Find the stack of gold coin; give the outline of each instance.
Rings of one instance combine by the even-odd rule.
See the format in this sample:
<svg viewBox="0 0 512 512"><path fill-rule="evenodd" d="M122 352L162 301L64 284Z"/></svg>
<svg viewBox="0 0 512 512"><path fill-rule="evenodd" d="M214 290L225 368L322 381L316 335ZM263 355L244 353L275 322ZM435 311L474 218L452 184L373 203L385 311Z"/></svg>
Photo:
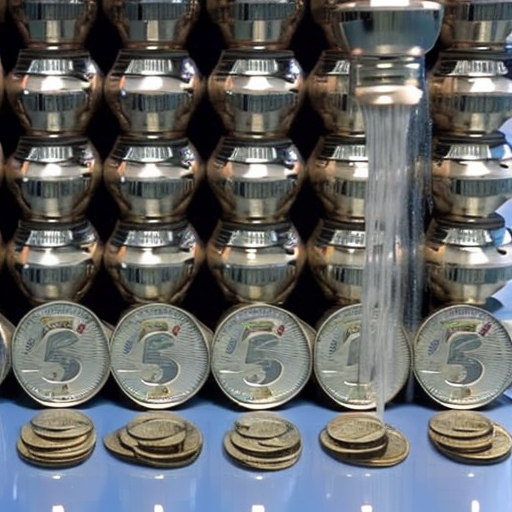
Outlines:
<svg viewBox="0 0 512 512"><path fill-rule="evenodd" d="M104 437L104 445L110 452L119 458L132 463L148 466L168 469L182 467L190 464L197 459L202 449L203 442L201 432L195 425L176 414L165 412L148 412L139 415L122 428Z"/></svg>
<svg viewBox="0 0 512 512"><path fill-rule="evenodd" d="M93 452L96 442L96 435L93 423L87 416L82 413L70 410L53 409L44 411L38 414L28 423L23 426L17 444L17 451L21 458L34 465L45 467L70 467L84 462Z"/></svg>
<svg viewBox="0 0 512 512"><path fill-rule="evenodd" d="M396 465L405 460L409 452L409 443L402 433L373 416L367 414L347 413L338 416L329 422L325 429L320 434L320 443L329 455L342 462L355 465L374 467L388 467Z"/></svg>
<svg viewBox="0 0 512 512"><path fill-rule="evenodd" d="M235 421L232 429L225 434L224 441L224 448L227 454L236 462L243 466L260 470L278 470L290 467L299 460L302 450L302 444L300 432L294 424L277 415L263 412L256 412L243 415Z"/></svg>
<svg viewBox="0 0 512 512"><path fill-rule="evenodd" d="M505 428L479 413L471 411L459 411L451 410L438 413L430 419L428 434L433 445L439 452L448 457L459 462L477 464L490 464L500 462L509 457L512 450L512 438Z"/></svg>

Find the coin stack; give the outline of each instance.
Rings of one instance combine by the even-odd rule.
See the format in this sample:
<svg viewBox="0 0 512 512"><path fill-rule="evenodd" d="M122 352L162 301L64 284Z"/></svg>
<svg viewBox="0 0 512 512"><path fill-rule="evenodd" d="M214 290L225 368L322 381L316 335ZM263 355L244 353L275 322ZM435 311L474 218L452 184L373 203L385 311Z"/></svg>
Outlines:
<svg viewBox="0 0 512 512"><path fill-rule="evenodd" d="M505 227L505 219L495 211L512 196L512 150L504 134L512 117L512 60L506 39L512 28L509 3L446 0L441 42L449 49L441 52L430 78L430 98L435 130L432 171L433 184L434 218L427 234L426 256L427 274L432 307L455 303L483 304L512 278L512 232Z"/></svg>
<svg viewBox="0 0 512 512"><path fill-rule="evenodd" d="M223 33L229 46L222 54L208 81L209 98L230 135L221 139L207 166L207 176L212 188L222 207L222 218L207 245L207 259L209 267L226 297L233 302L262 302L282 304L292 291L305 262L305 251L298 233L289 218L289 210L304 180L304 166L300 155L287 133L304 97L305 85L303 72L292 51L286 49L305 8L302 0L272 0L263 3L234 0L208 0L208 11Z"/></svg>
<svg viewBox="0 0 512 512"><path fill-rule="evenodd" d="M440 453L453 460L467 464L491 464L498 463L508 458L512 451L512 438L504 427L492 421L483 415L475 412L465 411L444 411L431 418L429 422L428 436L432 444Z"/></svg>
<svg viewBox="0 0 512 512"><path fill-rule="evenodd" d="M194 424L175 414L167 413L141 413L124 427L104 437L104 445L115 456L130 463L166 469L183 467L194 462L201 453L203 441L201 432Z"/></svg>
<svg viewBox="0 0 512 512"><path fill-rule="evenodd" d="M11 15L20 31L27 48L20 51L16 65L7 78L6 87L8 100L26 132L6 166L7 182L21 207L24 215L7 250L7 263L18 285L31 302L36 304L59 299L80 300L90 287L101 263L101 246L96 230L83 215L101 177L101 165L98 155L85 134L89 122L100 100L102 79L101 73L83 46L85 39L96 16L97 6L95 1L58 2L42 1L37 3L37 9L29 2L10 0L8 4Z"/></svg>
<svg viewBox="0 0 512 512"><path fill-rule="evenodd" d="M324 450L335 459L348 464L371 467L388 467L396 465L404 461L409 453L409 443L402 433L373 416L361 414L345 413L331 420L320 434L320 443Z"/></svg>
<svg viewBox="0 0 512 512"><path fill-rule="evenodd" d="M203 94L204 86L199 70L183 46L198 13L199 0L180 0L173 2L104 0L104 10L119 32L127 48L120 50L116 60L105 81L105 96L124 133L117 141L104 166L104 179L122 214L105 248L104 264L125 301L129 303L178 302L183 298L204 258L204 250L195 230L185 218L186 209L205 171L196 150L185 134L190 119Z"/></svg>
<svg viewBox="0 0 512 512"><path fill-rule="evenodd" d="M51 468L68 467L80 464L89 458L94 450L96 442L96 433L92 421L84 414L76 411L62 410L47 410L38 414L22 427L17 444L17 450L20 457L27 462L33 465Z"/></svg>
<svg viewBox="0 0 512 512"><path fill-rule="evenodd" d="M223 443L225 451L231 459L242 466L259 470L281 470L292 466L299 460L302 450L302 444L300 432L294 424L276 415L271 415L267 413L249 413L240 417L235 421L232 429L225 434Z"/></svg>
<svg viewBox="0 0 512 512"><path fill-rule="evenodd" d="M326 218L321 220L308 242L308 260L313 273L326 296L337 304L347 305L361 302L363 268L365 260L365 226L364 222L366 183L368 176L368 166L362 113L350 89L350 72L351 64L348 54L337 50L325 50L308 80L308 90L313 106L322 118L329 133L319 141L308 162L308 171L311 182L325 208Z"/></svg>

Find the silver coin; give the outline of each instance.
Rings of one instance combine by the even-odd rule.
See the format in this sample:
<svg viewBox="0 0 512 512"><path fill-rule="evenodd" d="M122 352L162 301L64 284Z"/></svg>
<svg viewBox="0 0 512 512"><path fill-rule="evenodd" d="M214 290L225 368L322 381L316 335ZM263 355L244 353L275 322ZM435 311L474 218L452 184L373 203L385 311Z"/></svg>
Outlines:
<svg viewBox="0 0 512 512"><path fill-rule="evenodd" d="M0 313L0 385L2 383L8 374L11 368L11 341L14 328L13 324L2 315Z"/></svg>
<svg viewBox="0 0 512 512"><path fill-rule="evenodd" d="M27 394L39 403L49 407L68 407L78 405L92 398L101 388L107 379L109 372L109 357L107 337L102 323L93 313L83 306L66 301L55 301L36 307L22 318L13 335L12 342L12 360L14 373L18 381Z"/></svg>
<svg viewBox="0 0 512 512"><path fill-rule="evenodd" d="M278 307L262 304L254 304L240 308L226 316L214 334L212 353L212 373L222 391L234 402L249 409L264 409L278 406L292 399L302 390L310 377L312 364L311 350L307 335L302 326L295 316Z"/></svg>
<svg viewBox="0 0 512 512"><path fill-rule="evenodd" d="M320 386L329 397L338 404L353 410L368 410L376 407L376 387L373 381L366 383L358 382L362 306L358 304L338 309L323 321L318 330L314 345L314 370L316 378ZM411 367L411 354L410 347L405 331L401 327L397 332L392 364L387 369L389 380L385 395L386 402L391 401L404 386L410 373Z"/></svg>
<svg viewBox="0 0 512 512"><path fill-rule="evenodd" d="M209 343L201 327L192 315L175 306L163 304L148 304L131 310L119 322L112 336L110 346L112 373L121 390L134 402L148 408L167 408L184 403L198 392L208 377L210 360Z"/></svg>
<svg viewBox="0 0 512 512"><path fill-rule="evenodd" d="M506 329L493 315L478 307L467 305L447 307L435 313L424 322L418 331L415 342L414 367L416 379L427 394L434 400L447 407L455 409L470 409L480 407L494 401L512 382L512 340Z"/></svg>

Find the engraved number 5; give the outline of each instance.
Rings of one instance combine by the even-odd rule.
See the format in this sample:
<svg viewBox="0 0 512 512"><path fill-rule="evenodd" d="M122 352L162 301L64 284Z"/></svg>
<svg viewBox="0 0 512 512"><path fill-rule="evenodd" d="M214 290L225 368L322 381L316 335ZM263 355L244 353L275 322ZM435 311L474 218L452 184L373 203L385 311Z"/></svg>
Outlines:
<svg viewBox="0 0 512 512"><path fill-rule="evenodd" d="M464 367L465 373L462 379L453 380L449 378L445 379L449 384L456 385L462 385L466 386L472 384L480 378L484 370L483 364L475 357L467 354L481 347L481 341L479 336L475 333L461 333L454 336L451 341L449 348L449 352L447 362L448 365L458 365Z"/></svg>

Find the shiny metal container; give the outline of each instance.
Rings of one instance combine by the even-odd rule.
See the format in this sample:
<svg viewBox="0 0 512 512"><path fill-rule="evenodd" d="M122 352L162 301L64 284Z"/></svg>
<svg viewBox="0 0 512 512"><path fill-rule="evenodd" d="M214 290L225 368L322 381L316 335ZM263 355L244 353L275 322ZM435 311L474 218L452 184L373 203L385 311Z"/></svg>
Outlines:
<svg viewBox="0 0 512 512"><path fill-rule="evenodd" d="M105 249L104 264L124 299L130 303L145 303L152 302L175 303L180 301L184 296L199 268L204 258L204 250L195 230L186 220L171 223L139 224L119 221Z"/></svg>
<svg viewBox="0 0 512 512"><path fill-rule="evenodd" d="M262 52L257 50L224 50L219 61L208 80L208 92L214 108L221 118L226 129L235 137L285 137L304 97L306 87L303 71L291 51Z"/></svg>
<svg viewBox="0 0 512 512"><path fill-rule="evenodd" d="M365 223L342 223L326 219L320 221L315 230L308 241L307 248L308 260L310 267L322 290L328 299L343 305L361 303L363 274L365 259Z"/></svg>
<svg viewBox="0 0 512 512"><path fill-rule="evenodd" d="M347 50L346 48L340 47L341 42L337 40L334 35L333 20L333 11L338 3L340 3L339 0L310 0L310 8L313 19L323 30L330 48L336 48L342 50Z"/></svg>
<svg viewBox="0 0 512 512"><path fill-rule="evenodd" d="M428 286L433 299L443 304L456 303L483 304L495 293L506 285L512 278L512 237L511 230L505 227L505 219L496 213L485 219L477 219L472 222L456 219L437 219L432 222L427 233L425 256Z"/></svg>
<svg viewBox="0 0 512 512"><path fill-rule="evenodd" d="M512 33L512 3L506 0L442 0L445 12L441 33L441 41L445 46L456 47L471 47L481 49L500 49L510 45Z"/></svg>
<svg viewBox="0 0 512 512"><path fill-rule="evenodd" d="M500 129L512 116L512 55L506 52L489 51L483 52L468 50L449 50L441 53L429 79L430 104L433 120L437 131L447 132L451 134L471 136L491 133Z"/></svg>
<svg viewBox="0 0 512 512"><path fill-rule="evenodd" d="M302 16L305 8L304 0L207 0L207 9L212 19L219 27L228 45L234 48L246 48L270 50L279 50L287 48Z"/></svg>
<svg viewBox="0 0 512 512"><path fill-rule="evenodd" d="M299 191L305 176L305 171L302 159L296 147L290 139L238 139L227 137L221 139L207 166L207 175L212 190L222 207L224 219L236 222L259 223L267 223L283 220L288 213Z"/></svg>
<svg viewBox="0 0 512 512"><path fill-rule="evenodd" d="M29 47L51 49L57 48L64 49L75 49L83 47L90 30L96 19L97 9L97 0L92 0L7 0L9 11L22 36L25 45Z"/></svg>
<svg viewBox="0 0 512 512"><path fill-rule="evenodd" d="M103 8L106 15L118 30L124 46L129 48L146 49L178 49L183 47L191 30L197 19L200 9L200 0L175 0L171 1L155 0L103 0Z"/></svg>
<svg viewBox="0 0 512 512"><path fill-rule="evenodd" d="M351 88L350 59L348 55L334 50L327 50L322 53L318 62L308 78L308 91L312 105L321 117L328 132L347 135L356 136L364 134L364 121L360 107L355 98Z"/></svg>
<svg viewBox="0 0 512 512"><path fill-rule="evenodd" d="M6 182L16 198L25 216L35 220L54 220L67 221L76 219L84 213L97 186L101 180L102 168L99 156L88 139L81 136L48 138L26 136L21 138L15 152L6 162Z"/></svg>
<svg viewBox="0 0 512 512"><path fill-rule="evenodd" d="M107 188L119 206L123 219L136 222L167 221L183 216L204 174L204 166L194 146L186 138L172 139L153 139L139 140L128 137L119 137L104 166L104 180Z"/></svg>
<svg viewBox="0 0 512 512"><path fill-rule="evenodd" d="M289 222L270 224L236 224L220 221L207 245L207 259L210 270L228 300L235 302L261 302L277 304L283 303L292 291L303 268L306 258L305 248L295 227Z"/></svg>
<svg viewBox="0 0 512 512"><path fill-rule="evenodd" d="M7 97L12 108L17 115L24 129L31 134L39 136L54 135L70 135L83 133L96 109L101 98L102 74L87 51L45 50L26 49L20 51L15 67L8 76L6 82Z"/></svg>
<svg viewBox="0 0 512 512"><path fill-rule="evenodd" d="M434 139L432 166L432 188L435 208L440 215L469 217L487 217L493 213L512 197L512 149L503 134L498 132L490 135L474 138L447 136Z"/></svg>
<svg viewBox="0 0 512 512"><path fill-rule="evenodd" d="M21 221L16 232L7 249L7 263L10 271L21 290L34 305L54 300L66 300L79 301L89 289L101 264L102 248L98 235L91 223L86 220L80 220L72 223Z"/></svg>
<svg viewBox="0 0 512 512"><path fill-rule="evenodd" d="M106 78L104 91L106 100L118 120L123 131L133 136L142 137L154 135L171 137L184 135L191 116L202 96L204 89L200 73L187 51L163 51L159 50L145 51L122 49Z"/></svg>
<svg viewBox="0 0 512 512"><path fill-rule="evenodd" d="M327 214L331 219L344 222L356 222L364 219L365 211L365 205L366 183L368 179L368 162L365 139L359 138L328 135L320 139L309 159L307 165L309 177L315 191L322 202Z"/></svg>

